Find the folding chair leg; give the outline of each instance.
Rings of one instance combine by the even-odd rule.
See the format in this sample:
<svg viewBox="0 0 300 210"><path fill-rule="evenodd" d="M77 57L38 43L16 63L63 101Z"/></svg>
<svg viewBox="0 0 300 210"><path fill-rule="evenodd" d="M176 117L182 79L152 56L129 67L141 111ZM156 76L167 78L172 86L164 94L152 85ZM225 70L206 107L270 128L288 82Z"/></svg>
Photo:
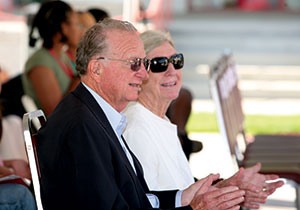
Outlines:
<svg viewBox="0 0 300 210"><path fill-rule="evenodd" d="M295 188L296 199L295 200L295 206L297 210L300 210L300 197L299 199L300 193L300 185L294 181L289 179L286 179L286 184L288 184Z"/></svg>
<svg viewBox="0 0 300 210"><path fill-rule="evenodd" d="M295 203L296 201L296 206L297 210L300 210L300 201L299 197L300 193L300 188L298 184L295 186L296 194L296 199Z"/></svg>

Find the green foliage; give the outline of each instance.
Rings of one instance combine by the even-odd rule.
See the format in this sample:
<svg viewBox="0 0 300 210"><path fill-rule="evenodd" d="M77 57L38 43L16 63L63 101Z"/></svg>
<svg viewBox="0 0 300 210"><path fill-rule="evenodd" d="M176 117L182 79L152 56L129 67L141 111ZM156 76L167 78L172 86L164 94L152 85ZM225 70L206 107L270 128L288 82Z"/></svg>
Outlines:
<svg viewBox="0 0 300 210"><path fill-rule="evenodd" d="M189 118L187 125L187 131L190 132L218 132L218 129L216 115L215 113L211 113L201 112L196 113L192 112L191 116Z"/></svg>
<svg viewBox="0 0 300 210"><path fill-rule="evenodd" d="M246 133L251 135L260 134L268 134L289 133L300 133L300 115L282 115L284 116L278 115L245 115L245 121ZM215 113L208 113L203 112L199 113L192 113L189 119L187 126L187 132L218 132L218 127Z"/></svg>
<svg viewBox="0 0 300 210"><path fill-rule="evenodd" d="M289 133L300 133L300 115L285 115L281 116L275 115L269 116L271 115L247 115L246 118L246 129L247 133L254 134L268 134Z"/></svg>

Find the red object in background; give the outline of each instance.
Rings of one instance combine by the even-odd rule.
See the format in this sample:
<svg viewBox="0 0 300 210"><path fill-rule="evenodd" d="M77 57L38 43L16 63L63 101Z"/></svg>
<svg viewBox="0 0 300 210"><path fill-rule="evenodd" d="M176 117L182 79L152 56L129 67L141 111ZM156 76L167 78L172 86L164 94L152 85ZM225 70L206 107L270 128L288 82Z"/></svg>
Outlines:
<svg viewBox="0 0 300 210"><path fill-rule="evenodd" d="M256 10L260 10L269 9L270 7L268 0L239 0L239 6L242 10L251 11Z"/></svg>
<svg viewBox="0 0 300 210"><path fill-rule="evenodd" d="M22 177L21 177L14 175L10 175L6 176L0 177L0 184L20 184L25 186L28 187L30 186L30 182L29 184L28 181Z"/></svg>
<svg viewBox="0 0 300 210"><path fill-rule="evenodd" d="M0 21L24 21L25 23L26 19L26 18L22 16L17 16L9 13L1 12L0 10Z"/></svg>
<svg viewBox="0 0 300 210"><path fill-rule="evenodd" d="M251 11L257 10L274 9L284 9L285 7L285 0L277 0L276 4L274 5L273 6L270 2L270 0L238 0L237 3L240 9L241 8L242 10Z"/></svg>
<svg viewBox="0 0 300 210"><path fill-rule="evenodd" d="M236 0L234 5L242 10L247 11L267 10L268 9L278 9L282 10L286 8L286 0ZM200 12L204 10L208 11L206 10L213 9L210 7L201 7L201 6L197 8L195 4L192 3L201 1L205 2L208 1L208 2L212 0L187 0L187 6L188 12Z"/></svg>

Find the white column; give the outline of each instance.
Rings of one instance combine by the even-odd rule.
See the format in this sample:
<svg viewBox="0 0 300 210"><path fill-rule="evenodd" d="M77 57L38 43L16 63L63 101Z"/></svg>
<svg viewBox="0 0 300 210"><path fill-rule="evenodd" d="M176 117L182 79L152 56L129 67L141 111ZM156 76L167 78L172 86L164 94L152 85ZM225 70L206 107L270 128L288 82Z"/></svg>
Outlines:
<svg viewBox="0 0 300 210"><path fill-rule="evenodd" d="M136 16L138 15L139 9L139 0L124 0L123 3L123 20L125 21L132 22L130 23L135 24Z"/></svg>

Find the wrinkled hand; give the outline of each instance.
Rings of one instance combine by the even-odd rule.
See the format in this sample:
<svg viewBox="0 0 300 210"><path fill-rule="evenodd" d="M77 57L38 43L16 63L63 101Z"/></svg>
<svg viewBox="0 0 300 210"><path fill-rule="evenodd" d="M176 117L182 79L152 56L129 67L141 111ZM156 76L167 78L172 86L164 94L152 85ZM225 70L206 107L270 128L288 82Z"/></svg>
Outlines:
<svg viewBox="0 0 300 210"><path fill-rule="evenodd" d="M183 206L189 205L192 200L197 192L202 193L204 193L211 189L210 188L210 187L213 188L215 187L211 186L212 182L218 179L219 178L219 174L213 174L199 180L190 186L185 190L182 193L182 202L181 202ZM205 185L205 187L201 187L204 185Z"/></svg>
<svg viewBox="0 0 300 210"><path fill-rule="evenodd" d="M219 175L210 175L205 178L200 180L191 186L183 192L182 197L182 205L189 205L195 210L226 210L224 209L231 210L237 210L240 208L238 204L244 201L244 197L245 192L238 189L238 187L233 186L222 188L216 188L212 186L212 182L218 179ZM186 199L187 196L190 199Z"/></svg>
<svg viewBox="0 0 300 210"><path fill-rule="evenodd" d="M265 203L268 196L272 194L278 188L285 184L281 181L272 182L272 183L265 182L269 180L274 180L280 178L276 175L266 175L258 173L261 168L261 164L259 162L254 166L250 167L246 169L242 168L234 175L228 179L221 182L216 185L217 187L232 186L236 186L245 191L245 200L242 205L245 207L253 209L258 209L260 203Z"/></svg>

